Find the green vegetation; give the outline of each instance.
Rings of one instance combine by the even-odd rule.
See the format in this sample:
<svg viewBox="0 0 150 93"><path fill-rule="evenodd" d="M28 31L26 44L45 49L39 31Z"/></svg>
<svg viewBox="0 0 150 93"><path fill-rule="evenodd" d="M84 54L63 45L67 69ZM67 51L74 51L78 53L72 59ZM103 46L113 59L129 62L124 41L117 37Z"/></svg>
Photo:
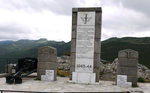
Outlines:
<svg viewBox="0 0 150 93"><path fill-rule="evenodd" d="M4 58L14 58L10 61L12 62L12 61L16 62L17 59L17 58L28 57L37 57L38 55L38 48L45 46L51 46L57 48L57 54L58 56L65 55L70 55L70 42L64 43L66 42L60 41L62 42L50 41L46 40L48 39L41 39L37 40L28 40L10 41L0 41L0 70L5 68L4 63L8 62L8 60ZM106 61L112 62L118 55L118 51L125 49L131 49L135 50L139 52L139 63L145 65L150 68L150 56L149 58L150 50L150 37L140 38L127 37L123 38L111 38L104 41L102 41L101 54L101 58L104 60L108 60ZM14 59L15 57L16 59Z"/></svg>
<svg viewBox="0 0 150 93"><path fill-rule="evenodd" d="M138 82L145 82L144 78L140 77L138 78Z"/></svg>
<svg viewBox="0 0 150 93"><path fill-rule="evenodd" d="M5 65L8 63L16 63L18 59L18 58L33 57L37 58L38 54L38 48L46 46L51 46L57 48L57 55L60 56L64 54L65 53L71 52L70 51L70 42L66 43L62 41L60 42L53 41L49 41L45 39L41 39L37 40L27 40L11 41L0 41L0 73L4 72L5 68Z"/></svg>
<svg viewBox="0 0 150 93"><path fill-rule="evenodd" d="M57 48L57 55L60 56L66 52L66 53L70 51L70 42L66 43L62 41L60 42L53 41L49 41L45 39L42 39L38 40L20 40L15 42L13 41L5 41L5 44L4 41L0 42L0 49L1 53L0 54L0 58L15 58L30 57L37 57L38 53L38 48L45 46L51 46Z"/></svg>
<svg viewBox="0 0 150 93"><path fill-rule="evenodd" d="M150 50L150 37L140 38L127 37L123 38L111 38L102 42L101 54L101 58L104 60L106 60L112 62L116 57L117 59L118 53L118 51L125 49L131 49L135 50L139 52L139 63L140 63L150 68L150 56L149 58Z"/></svg>

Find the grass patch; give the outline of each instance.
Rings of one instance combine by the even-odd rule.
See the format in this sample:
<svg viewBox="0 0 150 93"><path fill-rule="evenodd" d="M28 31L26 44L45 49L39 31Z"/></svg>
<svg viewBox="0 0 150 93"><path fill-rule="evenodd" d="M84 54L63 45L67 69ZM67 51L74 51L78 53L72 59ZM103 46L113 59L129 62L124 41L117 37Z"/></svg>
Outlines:
<svg viewBox="0 0 150 93"><path fill-rule="evenodd" d="M145 80L146 83L150 83L150 80Z"/></svg>
<svg viewBox="0 0 150 93"><path fill-rule="evenodd" d="M69 77L70 73L69 71L61 70L57 70L57 75L61 77Z"/></svg>

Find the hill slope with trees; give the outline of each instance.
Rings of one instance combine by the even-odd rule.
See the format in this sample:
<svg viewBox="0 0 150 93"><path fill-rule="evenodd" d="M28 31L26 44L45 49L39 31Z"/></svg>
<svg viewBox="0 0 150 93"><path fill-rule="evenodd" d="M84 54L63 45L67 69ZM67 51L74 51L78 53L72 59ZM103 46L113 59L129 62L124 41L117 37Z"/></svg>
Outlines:
<svg viewBox="0 0 150 93"><path fill-rule="evenodd" d="M40 39L38 40L28 40L10 41L0 41L0 58L16 58L33 57L37 57L38 53L38 48L45 46L51 46L57 48L57 52L58 56L64 55L65 54L69 55L70 53L70 42L64 43L66 42L60 41L62 42L50 41L46 40L48 39ZM111 38L104 41L102 41L101 53L101 57L104 61L105 60L112 62L118 55L118 51L120 50L127 49L131 49L135 50L139 52L139 63L145 65L150 68L150 37L139 38L131 37L117 38L113 37L115 38Z"/></svg>

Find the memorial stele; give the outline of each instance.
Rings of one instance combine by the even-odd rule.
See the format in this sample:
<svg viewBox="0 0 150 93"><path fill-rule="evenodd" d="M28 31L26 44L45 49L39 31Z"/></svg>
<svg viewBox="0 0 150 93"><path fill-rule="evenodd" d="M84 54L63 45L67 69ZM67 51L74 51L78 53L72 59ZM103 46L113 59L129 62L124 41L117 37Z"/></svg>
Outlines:
<svg viewBox="0 0 150 93"><path fill-rule="evenodd" d="M90 84L94 84L97 82L99 82L99 75L100 63L99 65L100 59L101 41L101 23L102 11L101 7L98 7L94 8L73 8L72 13L72 30L71 49L71 70L70 70L72 74L71 74L70 78L73 82L78 83Z"/></svg>

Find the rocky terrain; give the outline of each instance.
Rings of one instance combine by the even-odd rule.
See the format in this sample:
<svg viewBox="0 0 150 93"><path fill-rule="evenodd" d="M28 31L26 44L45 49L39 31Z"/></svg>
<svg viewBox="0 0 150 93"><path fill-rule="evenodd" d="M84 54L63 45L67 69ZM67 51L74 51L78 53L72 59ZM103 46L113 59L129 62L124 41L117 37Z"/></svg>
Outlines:
<svg viewBox="0 0 150 93"><path fill-rule="evenodd" d="M117 58L112 62L108 62L104 60L101 60L100 65L100 79L103 80L114 80L116 79L116 75L118 60L118 58ZM58 65L58 69L62 70L69 71L70 67L70 57L68 56L62 56L57 58ZM141 64L138 64L138 77L141 77L145 79L146 80L150 80L150 69L147 67Z"/></svg>
<svg viewBox="0 0 150 93"><path fill-rule="evenodd" d="M58 67L58 69L63 70L69 71L70 69L70 56L60 56L62 57L57 57Z"/></svg>

